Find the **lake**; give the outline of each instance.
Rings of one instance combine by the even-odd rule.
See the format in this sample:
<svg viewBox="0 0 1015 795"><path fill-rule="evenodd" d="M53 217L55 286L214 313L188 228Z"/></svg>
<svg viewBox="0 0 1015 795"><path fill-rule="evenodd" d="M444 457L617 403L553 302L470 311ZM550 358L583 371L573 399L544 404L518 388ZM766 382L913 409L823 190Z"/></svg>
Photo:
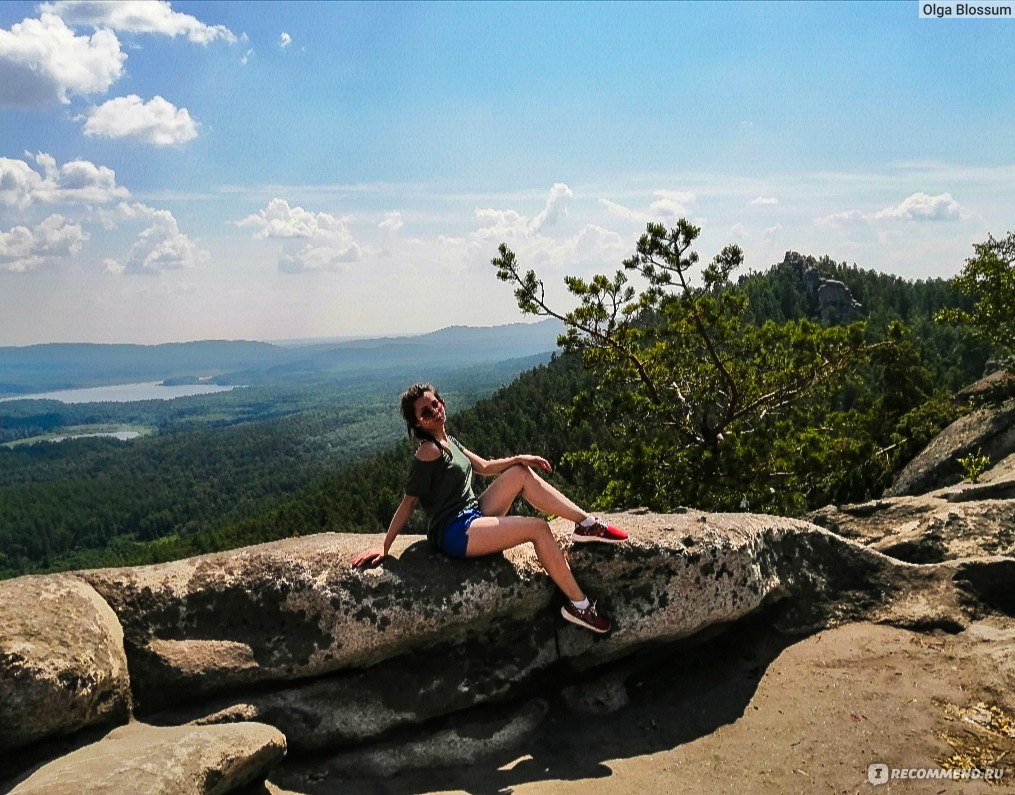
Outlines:
<svg viewBox="0 0 1015 795"><path fill-rule="evenodd" d="M29 399L46 399L71 404L98 402L128 402L146 400L169 400L180 397L209 394L231 390L237 387L211 384L191 384L171 386L164 386L159 382L145 382L86 388L82 388L0 398L0 402Z"/></svg>

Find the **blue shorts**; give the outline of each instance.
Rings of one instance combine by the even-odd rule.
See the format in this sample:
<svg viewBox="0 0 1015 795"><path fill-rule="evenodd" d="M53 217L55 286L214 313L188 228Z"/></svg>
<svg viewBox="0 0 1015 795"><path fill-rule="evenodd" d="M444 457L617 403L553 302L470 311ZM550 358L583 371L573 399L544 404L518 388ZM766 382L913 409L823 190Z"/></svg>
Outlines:
<svg viewBox="0 0 1015 795"><path fill-rule="evenodd" d="M465 558L468 541L467 531L474 520L482 517L483 513L477 508L468 508L460 513L451 520L445 529L441 546L441 550L450 557L457 558Z"/></svg>

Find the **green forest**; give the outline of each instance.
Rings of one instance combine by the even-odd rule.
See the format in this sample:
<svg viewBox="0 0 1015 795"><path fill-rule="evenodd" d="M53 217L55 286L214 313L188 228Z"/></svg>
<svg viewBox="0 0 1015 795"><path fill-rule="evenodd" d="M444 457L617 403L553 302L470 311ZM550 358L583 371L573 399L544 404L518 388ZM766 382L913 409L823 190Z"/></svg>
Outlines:
<svg viewBox="0 0 1015 795"><path fill-rule="evenodd" d="M1011 355L1010 337L998 335L985 296L995 299L1012 277L1011 237L978 246L959 278L909 281L874 270L793 253L766 271L738 275L743 253L732 245L701 267L692 247L700 230L682 220L673 230L650 224L635 253L615 275L567 281L578 307L566 313L544 303L541 281L503 245L493 264L497 276L512 286L522 311L562 321L561 351L552 358L429 371L449 402L451 431L469 448L490 457L530 451L555 463L553 482L584 503L606 511L640 506L666 512L683 506L800 515L825 504L863 501L880 494L906 462L963 410L951 396L984 373L989 360ZM299 390L276 385L129 409L132 421L159 428L158 434L137 440L84 439L0 450L0 576L66 569L156 562L290 536L326 531L380 533L399 500L411 454L397 415L397 393L419 375L387 373L344 383L340 396L324 382ZM17 439L39 428L126 418L122 410L105 405L21 404L0 404L0 430ZM829 316L815 278L842 282L862 308L857 318Z"/></svg>

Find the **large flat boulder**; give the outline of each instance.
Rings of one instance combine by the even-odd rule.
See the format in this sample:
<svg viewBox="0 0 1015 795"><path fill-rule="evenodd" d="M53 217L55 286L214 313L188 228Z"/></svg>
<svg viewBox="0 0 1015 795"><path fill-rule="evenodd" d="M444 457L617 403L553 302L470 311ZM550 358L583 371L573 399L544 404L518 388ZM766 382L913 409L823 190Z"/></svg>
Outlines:
<svg viewBox="0 0 1015 795"><path fill-rule="evenodd" d="M36 770L12 789L11 795L84 795L112 793L134 793L148 795L216 795L233 791L264 777L286 754L285 736L272 727L255 723L238 723L222 726L153 727L138 722L114 730L99 741L83 747Z"/></svg>
<svg viewBox="0 0 1015 795"><path fill-rule="evenodd" d="M123 625L135 697L141 711L160 709L254 683L303 679L345 669L368 666L417 649L452 645L509 622L526 623L543 610L553 596L553 587L531 553L495 557L479 563L453 561L433 552L425 541L411 536L398 540L386 565L369 571L353 570L348 561L369 541L361 535L331 533L287 540L154 566L81 572L109 601Z"/></svg>
<svg viewBox="0 0 1015 795"><path fill-rule="evenodd" d="M128 721L131 705L127 662L124 650L122 630L114 612L92 587L74 575L59 574L40 576L26 576L0 582L0 752L56 736L70 734L86 727Z"/></svg>
<svg viewBox="0 0 1015 795"><path fill-rule="evenodd" d="M957 459L981 453L989 457L992 465L1015 453L1015 398L996 406L983 407L958 419L939 434L900 472L892 486L885 491L885 497L909 496L922 494L959 483L963 477L963 470Z"/></svg>
<svg viewBox="0 0 1015 795"><path fill-rule="evenodd" d="M363 669L396 658L426 670L438 654L468 644L490 656L512 648L500 641L527 632L532 639L521 660L506 654L506 666L537 671L561 659L576 667L594 667L646 646L672 641L743 617L772 601L790 597L784 625L803 631L843 621L892 615L914 595L932 589L943 600L935 610L952 622L960 620L960 607L949 589L954 571L921 572L800 520L748 514L708 514L690 511L672 515L621 515L613 518L633 534L625 545L582 545L569 551L578 580L615 620L613 632L600 638L560 620L558 594L528 546L482 560L453 561L433 552L423 540L398 539L385 566L368 571L352 570L348 560L365 544L363 536L330 534L288 540L156 566L81 572L110 603L123 624L135 698L147 713L237 692L231 716L263 719L283 713L288 695L250 700L244 694L275 685ZM364 721L377 727L398 718L398 706ZM301 704L318 697L330 685L319 682L298 696ZM447 689L433 695L449 709L463 702ZM468 698L471 704L500 697L479 689ZM324 700L314 714L324 713L335 700ZM346 692L350 684L338 682L334 693ZM347 730L332 723L336 739Z"/></svg>

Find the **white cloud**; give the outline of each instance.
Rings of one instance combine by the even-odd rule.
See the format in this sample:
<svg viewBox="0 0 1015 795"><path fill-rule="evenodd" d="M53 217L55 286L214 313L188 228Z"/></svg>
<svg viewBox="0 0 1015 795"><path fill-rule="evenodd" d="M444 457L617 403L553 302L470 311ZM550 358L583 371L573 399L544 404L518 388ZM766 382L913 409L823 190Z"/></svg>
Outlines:
<svg viewBox="0 0 1015 795"><path fill-rule="evenodd" d="M920 192L911 195L895 206L884 209L876 215L877 219L889 219L923 221L957 220L961 217L963 208L953 198L949 192L933 196Z"/></svg>
<svg viewBox="0 0 1015 795"><path fill-rule="evenodd" d="M305 245L293 254L284 254L280 259L278 264L279 270L288 273L297 273L309 271L337 271L342 264L359 260L362 254L361 249L357 243L353 242L344 248L327 245Z"/></svg>
<svg viewBox="0 0 1015 795"><path fill-rule="evenodd" d="M16 226L8 232L0 232L0 267L13 272L24 272L35 269L51 261L57 257L78 254L89 236L79 224L69 222L60 214L52 214L32 229L25 226Z"/></svg>
<svg viewBox="0 0 1015 795"><path fill-rule="evenodd" d="M564 183L557 183L552 186L543 210L533 217L529 224L529 230L534 233L538 233L546 226L555 224L561 215L567 215L567 204L573 196L573 191Z"/></svg>
<svg viewBox="0 0 1015 795"><path fill-rule="evenodd" d="M898 204L870 214L859 210L844 211L824 216L815 220L815 225L837 227L861 224L869 224L885 222L914 221L918 222L935 221L955 221L968 217L968 212L948 192L933 196L917 191Z"/></svg>
<svg viewBox="0 0 1015 795"><path fill-rule="evenodd" d="M475 208L474 216L487 224L472 234L484 239L495 238L510 238L525 237L542 233L546 227L554 225L561 217L567 215L567 204L573 196L573 191L564 183L555 183L550 190L542 210L530 218L513 209Z"/></svg>
<svg viewBox="0 0 1015 795"><path fill-rule="evenodd" d="M246 66L250 59L254 54L254 49L252 48L247 50L240 60L240 65Z"/></svg>
<svg viewBox="0 0 1015 795"><path fill-rule="evenodd" d="M776 236L783 228L781 224L778 223L774 225L765 229L763 233L763 237L765 240L769 240Z"/></svg>
<svg viewBox="0 0 1015 795"><path fill-rule="evenodd" d="M102 226L108 230L117 229L121 223L139 220L150 220L155 217L157 210L140 202L129 203L121 201L113 209L100 209L95 213Z"/></svg>
<svg viewBox="0 0 1015 795"><path fill-rule="evenodd" d="M529 235L529 222L527 218L514 210L500 210L492 208L475 208L474 213L475 217L487 225L472 234L484 238L508 238L523 237Z"/></svg>
<svg viewBox="0 0 1015 795"><path fill-rule="evenodd" d="M40 12L58 15L71 25L88 26L133 33L159 34L173 37L184 36L191 42L206 45L218 39L233 43L237 37L224 25L207 25L191 15L173 11L170 3L163 0L119 0L115 3L101 0L58 0L40 6Z"/></svg>
<svg viewBox="0 0 1015 795"><path fill-rule="evenodd" d="M728 230L731 235L737 238L742 239L746 236L746 230L742 223L737 222L732 226Z"/></svg>
<svg viewBox="0 0 1015 795"><path fill-rule="evenodd" d="M146 104L139 96L133 94L112 99L89 111L84 128L85 135L112 138L132 138L161 147L185 143L197 137L197 125L186 108L179 108L157 95Z"/></svg>
<svg viewBox="0 0 1015 795"><path fill-rule="evenodd" d="M695 202L696 198L694 193L663 190L658 190L653 193L658 198L649 205L650 214L657 216L668 216L676 218L687 214L687 205Z"/></svg>
<svg viewBox="0 0 1015 795"><path fill-rule="evenodd" d="M285 199L273 198L265 208L238 221L236 225L256 228L254 237L260 239L280 239L283 243L277 267L284 272L291 273L321 270L335 270L342 263L358 260L363 253L346 224L346 219L323 212L314 213L298 206L291 207Z"/></svg>
<svg viewBox="0 0 1015 795"><path fill-rule="evenodd" d="M385 214L383 220L378 224L378 228L386 232L393 233L403 228L404 222L400 212L393 211Z"/></svg>
<svg viewBox="0 0 1015 795"><path fill-rule="evenodd" d="M103 29L90 36L78 36L55 14L43 13L39 19L27 18L13 25L10 30L0 30L0 105L19 107L36 107L57 103L68 104L70 94L83 96L105 92L122 74L126 54L121 51L119 41L113 32Z"/></svg>
<svg viewBox="0 0 1015 795"><path fill-rule="evenodd" d="M644 213L639 212L605 198L599 198L597 202L613 215L618 217L636 221L643 223L649 220L648 216Z"/></svg>
<svg viewBox="0 0 1015 795"><path fill-rule="evenodd" d="M120 275L124 274L126 269L124 265L114 259L108 258L103 261L103 271L108 274L115 275Z"/></svg>
<svg viewBox="0 0 1015 795"><path fill-rule="evenodd" d="M291 207L285 199L273 198L265 208L236 222L240 226L256 227L255 238L306 238L342 236L349 234L343 218L326 213L315 213L298 206Z"/></svg>
<svg viewBox="0 0 1015 795"><path fill-rule="evenodd" d="M586 260L592 259L599 260L608 259L618 253L622 253L625 248L624 241L618 233L606 229L597 225L589 224L580 230L570 243L576 256L581 259Z"/></svg>
<svg viewBox="0 0 1015 795"><path fill-rule="evenodd" d="M780 204L778 198L766 196L759 196L749 202L748 206L772 206Z"/></svg>
<svg viewBox="0 0 1015 795"><path fill-rule="evenodd" d="M128 253L122 272L134 274L153 274L166 270L190 268L208 259L210 255L179 230L177 222L171 213L165 210L152 210L152 224L141 232ZM107 272L111 272L107 266Z"/></svg>
<svg viewBox="0 0 1015 795"><path fill-rule="evenodd" d="M657 190L652 193L656 198L650 204L647 211L633 209L604 198L598 199L599 204L605 208L612 215L643 224L650 222L658 222L667 218L675 219L687 215L688 211L687 206L696 202L696 197L694 193L688 192L665 190Z"/></svg>
<svg viewBox="0 0 1015 795"><path fill-rule="evenodd" d="M71 203L100 204L128 196L129 192L125 187L117 185L115 173L112 169L83 160L70 161L58 167L54 158L49 154L39 152L33 158L42 170L41 174L24 161L5 158L0 158L0 204L22 208L38 203Z"/></svg>
<svg viewBox="0 0 1015 795"><path fill-rule="evenodd" d="M288 33L283 31L280 36L280 47L285 48L289 46L293 41L292 36Z"/></svg>

